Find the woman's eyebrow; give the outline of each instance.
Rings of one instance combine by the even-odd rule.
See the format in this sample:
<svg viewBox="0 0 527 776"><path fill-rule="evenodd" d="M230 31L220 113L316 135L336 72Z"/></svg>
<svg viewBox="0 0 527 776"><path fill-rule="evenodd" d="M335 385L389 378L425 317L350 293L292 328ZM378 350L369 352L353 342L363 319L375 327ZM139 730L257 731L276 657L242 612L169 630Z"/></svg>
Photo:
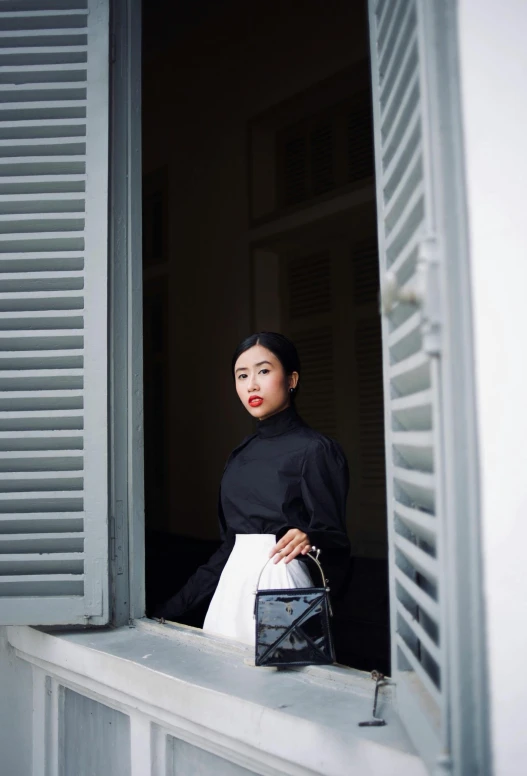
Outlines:
<svg viewBox="0 0 527 776"><path fill-rule="evenodd" d="M272 366L272 363L264 360L255 364L256 367L263 366L261 365L267 364L271 366ZM235 372L242 371L247 371L248 368L246 367L240 367L236 369Z"/></svg>

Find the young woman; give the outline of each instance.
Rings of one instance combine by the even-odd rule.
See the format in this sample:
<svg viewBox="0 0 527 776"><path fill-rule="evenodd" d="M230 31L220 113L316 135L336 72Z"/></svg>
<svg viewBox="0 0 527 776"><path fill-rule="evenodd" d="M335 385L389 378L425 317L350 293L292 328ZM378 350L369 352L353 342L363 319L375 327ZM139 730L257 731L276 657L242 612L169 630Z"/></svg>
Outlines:
<svg viewBox="0 0 527 776"><path fill-rule="evenodd" d="M153 614L158 618L176 620L214 592L202 629L254 645L255 633L253 614L255 588L260 571L264 568L259 589L304 587L313 585L309 574L310 559L301 560L313 546L322 549L321 561L328 576L328 561L337 575L349 558L349 544L345 527L345 508L349 479L346 459L339 445L306 425L294 410L294 399L299 387L300 365L296 348L288 339L278 333L262 332L251 336L241 343L233 355L232 370L238 396L249 414L258 421L256 433L248 437L231 453L224 470L220 488L219 513L222 544L206 564L199 568L180 591Z"/></svg>

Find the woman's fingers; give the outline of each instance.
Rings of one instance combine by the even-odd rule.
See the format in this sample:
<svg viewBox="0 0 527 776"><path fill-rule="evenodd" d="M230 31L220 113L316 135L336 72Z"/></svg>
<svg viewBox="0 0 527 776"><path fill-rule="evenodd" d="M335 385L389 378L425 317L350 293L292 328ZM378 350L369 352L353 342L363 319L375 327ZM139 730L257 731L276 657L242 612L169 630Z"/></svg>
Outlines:
<svg viewBox="0 0 527 776"><path fill-rule="evenodd" d="M304 555L308 553L311 547L309 538L307 534L299 529L289 529L281 539L276 544L269 556L270 558L274 557L275 564L283 560L288 563L302 553Z"/></svg>
<svg viewBox="0 0 527 776"><path fill-rule="evenodd" d="M299 529L294 528L288 530L271 551L268 557L272 557L277 554L283 552L291 543L294 547L297 543L309 542L309 538L306 533L305 533Z"/></svg>
<svg viewBox="0 0 527 776"><path fill-rule="evenodd" d="M303 544L299 544L283 559L286 564L290 562L302 553L304 546Z"/></svg>
<svg viewBox="0 0 527 776"><path fill-rule="evenodd" d="M282 551L290 542L294 538L297 529L290 529L276 544L274 548L270 551L270 558Z"/></svg>
<svg viewBox="0 0 527 776"><path fill-rule="evenodd" d="M292 540L285 546L276 553L275 556L274 562L277 563L281 560L288 557L295 549L299 543Z"/></svg>

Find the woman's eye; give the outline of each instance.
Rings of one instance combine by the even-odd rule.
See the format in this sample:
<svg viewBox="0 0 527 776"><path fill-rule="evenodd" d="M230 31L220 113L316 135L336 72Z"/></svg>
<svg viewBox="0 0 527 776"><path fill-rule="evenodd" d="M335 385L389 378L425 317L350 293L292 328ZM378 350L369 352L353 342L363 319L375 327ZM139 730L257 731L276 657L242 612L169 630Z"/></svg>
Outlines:
<svg viewBox="0 0 527 776"><path fill-rule="evenodd" d="M265 368L261 370L260 369L260 374L268 374L270 370Z"/></svg>
<svg viewBox="0 0 527 776"><path fill-rule="evenodd" d="M238 379L240 380L245 378L248 376L245 374L240 374L239 376L238 374Z"/></svg>

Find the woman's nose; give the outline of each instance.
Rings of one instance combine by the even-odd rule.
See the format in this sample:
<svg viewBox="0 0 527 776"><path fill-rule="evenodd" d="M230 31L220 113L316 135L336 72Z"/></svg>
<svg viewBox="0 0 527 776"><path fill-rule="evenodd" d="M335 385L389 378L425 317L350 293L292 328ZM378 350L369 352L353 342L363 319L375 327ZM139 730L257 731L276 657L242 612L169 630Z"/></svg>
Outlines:
<svg viewBox="0 0 527 776"><path fill-rule="evenodd" d="M250 378L248 389L251 393L252 392L259 389L259 387L255 378Z"/></svg>

